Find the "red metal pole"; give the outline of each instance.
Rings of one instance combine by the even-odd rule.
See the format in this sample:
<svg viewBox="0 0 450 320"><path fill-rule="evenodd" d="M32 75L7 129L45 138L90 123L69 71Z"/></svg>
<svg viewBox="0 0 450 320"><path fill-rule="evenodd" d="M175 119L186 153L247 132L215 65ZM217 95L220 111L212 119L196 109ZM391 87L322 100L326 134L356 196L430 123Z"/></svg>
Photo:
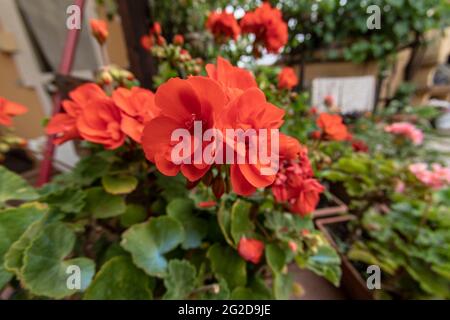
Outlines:
<svg viewBox="0 0 450 320"><path fill-rule="evenodd" d="M67 32L67 36L65 42L60 64L58 68L58 73L61 75L69 75L72 69L78 41L81 30L77 29L72 29ZM38 180L37 182L37 186L42 186L50 180L52 169L53 158L55 149L54 143L54 136L48 136L44 152L43 160L40 167ZM62 96L60 92L56 92L53 97L53 108L52 113L53 115L59 113L61 109ZM81 22L82 18L85 4L85 0L75 0L73 4L80 8L81 16Z"/></svg>

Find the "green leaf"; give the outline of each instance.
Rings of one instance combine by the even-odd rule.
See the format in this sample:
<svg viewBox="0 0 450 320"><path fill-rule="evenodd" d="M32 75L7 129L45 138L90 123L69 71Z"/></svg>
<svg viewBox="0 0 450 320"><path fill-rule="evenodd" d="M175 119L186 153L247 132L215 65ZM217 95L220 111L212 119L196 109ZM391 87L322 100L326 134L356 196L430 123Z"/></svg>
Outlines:
<svg viewBox="0 0 450 320"><path fill-rule="evenodd" d="M404 266L407 271L419 284L422 289L430 294L435 297L446 299L450 299L450 281L444 278L436 276L436 274L430 270L427 264L421 262L417 259L410 259L408 263Z"/></svg>
<svg viewBox="0 0 450 320"><path fill-rule="evenodd" d="M125 200L120 196L112 195L106 192L100 187L94 187L86 190L87 197L86 200L86 210L92 214L96 218L102 219L114 217L120 215L124 213L126 209Z"/></svg>
<svg viewBox="0 0 450 320"><path fill-rule="evenodd" d="M195 287L196 275L196 269L192 264L185 260L170 260L168 267L168 271L166 276L164 279L164 284L167 290L167 291L163 297L163 299L180 300L188 298L189 294L193 291Z"/></svg>
<svg viewBox="0 0 450 320"><path fill-rule="evenodd" d="M47 204L54 209L64 213L72 213L76 214L82 211L85 205L86 201L86 196L85 192L80 189L76 188L63 188L65 189L60 189L48 195L41 200Z"/></svg>
<svg viewBox="0 0 450 320"><path fill-rule="evenodd" d="M207 234L208 230L208 226L206 221L199 218L195 216L193 212L194 206L193 202L189 199L184 199L178 198L171 201L168 205L166 209L168 215L172 217L178 221L183 225L185 238L182 244L182 248L187 250L188 249L198 248L200 246L203 239Z"/></svg>
<svg viewBox="0 0 450 320"><path fill-rule="evenodd" d="M211 262L211 266L213 271L215 275L218 280L223 279L227 282L228 287L232 290L239 286L245 286L247 279L246 264L244 260L239 256L237 252L230 247L224 247L217 243L210 247L207 253L207 256Z"/></svg>
<svg viewBox="0 0 450 320"><path fill-rule="evenodd" d="M136 186L137 188L138 180L134 176L126 175L115 175L117 176L110 175L106 175L102 177L102 184L104 188L108 193L116 195L123 194L128 194L135 190Z"/></svg>
<svg viewBox="0 0 450 320"><path fill-rule="evenodd" d="M336 286L338 286L340 281L342 270L341 272L340 263L341 263L339 255L336 252L331 246L322 246L318 248L316 253L308 258L306 262L306 267L317 274L324 277Z"/></svg>
<svg viewBox="0 0 450 320"><path fill-rule="evenodd" d="M253 292L250 288L242 287L236 287L231 294L231 299L234 300L257 300L254 296Z"/></svg>
<svg viewBox="0 0 450 320"><path fill-rule="evenodd" d="M73 171L73 182L82 185L87 186L93 184L96 180L100 178L107 173L110 167L110 163L106 160L111 157L111 152L106 151L101 154L96 154L92 156L84 158L78 163Z"/></svg>
<svg viewBox="0 0 450 320"><path fill-rule="evenodd" d="M42 219L47 211L47 207L37 203L23 205L18 208L9 209L0 211L0 289L12 278L12 274L5 269L4 264L4 257L7 252L16 240L17 241L30 225L39 220Z"/></svg>
<svg viewBox="0 0 450 320"><path fill-rule="evenodd" d="M277 245L272 243L267 245L265 249L266 259L269 266L272 270L274 272L281 272L285 265L286 261L286 255L283 249L282 249Z"/></svg>
<svg viewBox="0 0 450 320"><path fill-rule="evenodd" d="M278 272L274 274L273 283L273 294L275 298L275 299L282 300L286 300L290 298L293 288L294 280L293 275L289 273L285 274Z"/></svg>
<svg viewBox="0 0 450 320"><path fill-rule="evenodd" d="M152 279L141 270L135 266L129 257L123 256L118 256L111 259L105 263L95 277L91 284L86 291L83 298L85 300L149 300L153 298L153 295L151 289L151 283Z"/></svg>
<svg viewBox="0 0 450 320"><path fill-rule="evenodd" d="M232 239L231 238L230 230L231 228L231 215L230 210L227 209L224 202L223 201L217 213L217 217L219 226L226 241L229 245L234 247L234 244Z"/></svg>
<svg viewBox="0 0 450 320"><path fill-rule="evenodd" d="M13 243L4 257L5 261L4 265L6 270L15 273L17 278L22 279L21 269L23 265L23 259L25 251L31 244L31 243L37 236L42 229L45 223L45 219L40 219L31 224L16 242Z"/></svg>
<svg viewBox="0 0 450 320"><path fill-rule="evenodd" d="M76 237L72 229L60 222L55 222L44 227L37 237L25 251L23 260L24 264L22 270L23 284L32 294L58 299L72 295L80 290L74 289L70 289L68 285L71 279L76 274L71 274L69 267L74 266L78 267L80 271L81 281L81 291L86 289L90 283L95 272L95 264L92 260L85 258L76 258L68 260L64 260L72 251L75 245Z"/></svg>
<svg viewBox="0 0 450 320"><path fill-rule="evenodd" d="M273 299L272 294L270 290L267 286L265 282L261 277L256 277L251 283L248 287L238 287L233 290L231 297L231 299L236 300L262 300Z"/></svg>
<svg viewBox="0 0 450 320"><path fill-rule="evenodd" d="M233 205L231 212L231 235L233 239L235 244L239 243L241 237L245 236L250 237L252 232L254 231L254 225L250 219L250 214L251 204L239 199Z"/></svg>
<svg viewBox="0 0 450 320"><path fill-rule="evenodd" d="M29 201L37 199L39 196L37 192L20 176L8 170L2 166L0 166L0 208L3 207L6 202L10 200L18 200Z"/></svg>
<svg viewBox="0 0 450 320"><path fill-rule="evenodd" d="M167 269L167 261L164 255L174 249L184 241L184 231L181 224L176 220L171 217L165 216L152 218L147 222L135 225L128 229L122 236L122 240L121 244L124 249L131 253L134 263L148 274L154 276L161 277L165 276Z"/></svg>
<svg viewBox="0 0 450 320"><path fill-rule="evenodd" d="M133 204L128 204L125 211L120 217L120 221L121 225L127 228L135 224L140 223L146 220L147 214L147 213L144 207L139 205Z"/></svg>

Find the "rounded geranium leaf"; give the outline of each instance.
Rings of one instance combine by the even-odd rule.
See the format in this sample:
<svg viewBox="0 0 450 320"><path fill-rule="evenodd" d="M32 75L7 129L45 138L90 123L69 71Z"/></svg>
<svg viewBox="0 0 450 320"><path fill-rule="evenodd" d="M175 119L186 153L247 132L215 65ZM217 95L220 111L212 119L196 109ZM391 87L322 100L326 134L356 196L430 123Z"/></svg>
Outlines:
<svg viewBox="0 0 450 320"><path fill-rule="evenodd" d="M168 205L166 209L168 215L178 220L182 224L185 231L185 238L182 244L182 249L188 249L197 248L200 246L203 239L207 234L208 230L207 222L198 217L193 213L194 203L189 199L185 199L179 198L171 201Z"/></svg>
<svg viewBox="0 0 450 320"><path fill-rule="evenodd" d="M122 194L126 194L130 193L136 189L138 181L135 177L128 175L106 175L102 177L102 184L104 188L108 193L116 195Z"/></svg>
<svg viewBox="0 0 450 320"><path fill-rule="evenodd" d="M12 200L22 200L27 201L34 200L38 198L38 194L23 178L1 166L0 167L0 207L3 207L5 202Z"/></svg>
<svg viewBox="0 0 450 320"><path fill-rule="evenodd" d="M274 273L273 286L273 293L275 298L279 300L285 300L289 299L293 290L294 280L293 275L288 273L286 274L281 273L277 272L278 273Z"/></svg>
<svg viewBox="0 0 450 320"><path fill-rule="evenodd" d="M12 274L5 269L4 264L4 257L7 252L16 240L17 241L30 225L43 218L48 208L40 204L36 203L34 204L29 204L16 208L0 211L0 289L12 278Z"/></svg>
<svg viewBox="0 0 450 320"><path fill-rule="evenodd" d="M125 212L126 208L125 202L123 198L119 196L112 195L106 192L100 187L96 187L87 190L86 204L86 210L92 214L96 218L102 219L107 218L114 217L122 214Z"/></svg>
<svg viewBox="0 0 450 320"><path fill-rule="evenodd" d="M129 257L123 256L118 256L107 261L96 275L94 279L84 295L84 300L147 300L152 299L153 295L151 289L151 283L152 279L141 270L135 266Z"/></svg>
<svg viewBox="0 0 450 320"><path fill-rule="evenodd" d="M250 219L250 214L251 204L241 200L237 200L233 205L231 213L231 234L235 243L239 243L240 239L243 237L250 237L254 230L254 225Z"/></svg>
<svg viewBox="0 0 450 320"><path fill-rule="evenodd" d="M23 284L32 294L58 299L73 295L73 294L86 289L90 283L95 272L95 264L92 260L85 258L77 258L68 260L64 260L72 251L75 244L76 238L75 234L71 228L60 222L56 222L45 226L36 238L32 241L30 246L25 250L22 270Z"/></svg>
<svg viewBox="0 0 450 320"><path fill-rule="evenodd" d="M14 273L18 279L22 280L22 274L21 272L24 261L23 260L24 254L26 249L30 246L32 241L37 237L39 233L45 225L45 219L40 219L31 224L21 236L18 240L13 243L7 252L4 256L4 265L6 270Z"/></svg>
<svg viewBox="0 0 450 320"><path fill-rule="evenodd" d="M247 279L246 263L238 254L237 252L230 247L226 247L219 245L221 244L216 243L208 249L207 256L211 262L211 266L215 276L219 279L224 279L227 283L229 288L233 289L239 286L245 286Z"/></svg>
<svg viewBox="0 0 450 320"><path fill-rule="evenodd" d="M146 220L147 214L146 209L142 206L134 204L128 204L126 208L125 213L120 216L120 221L121 225L125 227L129 227L135 224L143 222Z"/></svg>
<svg viewBox="0 0 450 320"><path fill-rule="evenodd" d="M286 263L286 255L284 251L277 245L272 243L267 245L265 250L267 262L269 266L273 271L274 272L281 272Z"/></svg>
<svg viewBox="0 0 450 320"><path fill-rule="evenodd" d="M189 294L193 291L195 287L196 275L196 269L192 264L185 260L170 260L168 267L168 271L166 276L164 280L164 284L167 290L167 291L163 297L164 299L179 300L188 298Z"/></svg>
<svg viewBox="0 0 450 320"><path fill-rule="evenodd" d="M167 268L167 261L164 255L174 249L184 241L184 231L182 225L174 218L166 216L160 216L162 217L152 218L147 222L140 224L134 225L123 234L121 244L124 249L131 253L134 263L148 274L153 276L162 277L166 274Z"/></svg>

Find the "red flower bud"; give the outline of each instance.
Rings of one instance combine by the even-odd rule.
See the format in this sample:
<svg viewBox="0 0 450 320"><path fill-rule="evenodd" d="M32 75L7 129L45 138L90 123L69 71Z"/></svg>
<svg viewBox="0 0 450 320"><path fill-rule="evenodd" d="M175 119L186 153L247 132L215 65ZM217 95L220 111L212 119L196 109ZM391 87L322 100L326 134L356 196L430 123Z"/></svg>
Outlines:
<svg viewBox="0 0 450 320"><path fill-rule="evenodd" d="M178 34L173 37L173 44L180 46L182 46L184 43L184 37L182 35Z"/></svg>
<svg viewBox="0 0 450 320"><path fill-rule="evenodd" d="M105 21L101 20L91 19L90 22L91 30L93 35L101 45L105 43L109 35L107 23Z"/></svg>
<svg viewBox="0 0 450 320"><path fill-rule="evenodd" d="M241 257L245 260L253 263L254 264L258 264L260 261L263 254L264 248L264 243L258 240L254 239L250 239L243 237L242 237L239 242L238 247L238 252Z"/></svg>

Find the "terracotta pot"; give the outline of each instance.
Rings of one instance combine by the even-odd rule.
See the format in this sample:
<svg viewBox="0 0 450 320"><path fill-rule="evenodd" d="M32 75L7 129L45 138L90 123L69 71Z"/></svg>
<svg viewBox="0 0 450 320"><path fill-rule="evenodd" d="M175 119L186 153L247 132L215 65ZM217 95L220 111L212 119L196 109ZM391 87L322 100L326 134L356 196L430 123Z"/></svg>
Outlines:
<svg viewBox="0 0 450 320"><path fill-rule="evenodd" d="M340 254L342 263L342 277L341 284L346 293L353 299L360 300L373 300L374 298L373 294L367 287L366 281L363 278L360 273L346 256L340 252L335 240L336 240L331 234L329 229L331 225L342 224L346 224L357 217L350 215L326 218L316 220L316 225L327 238L331 244Z"/></svg>

